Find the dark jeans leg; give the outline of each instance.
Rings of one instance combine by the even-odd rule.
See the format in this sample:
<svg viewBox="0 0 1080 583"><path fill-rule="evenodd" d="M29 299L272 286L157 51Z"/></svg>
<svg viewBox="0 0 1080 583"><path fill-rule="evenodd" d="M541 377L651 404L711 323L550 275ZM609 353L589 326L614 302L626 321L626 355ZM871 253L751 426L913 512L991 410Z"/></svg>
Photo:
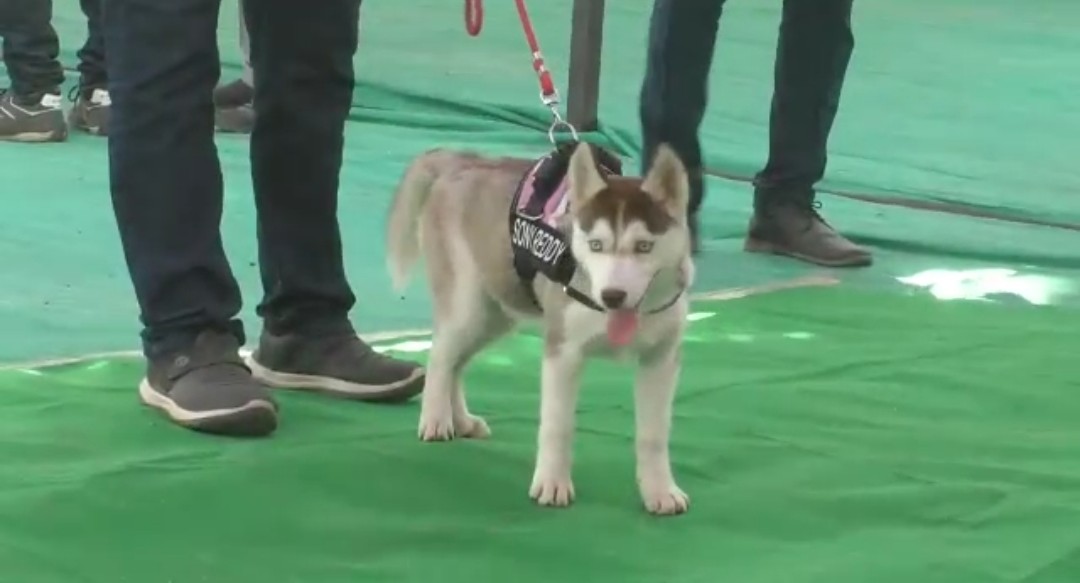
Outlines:
<svg viewBox="0 0 1080 583"><path fill-rule="evenodd" d="M148 356L178 348L203 328L229 329L243 341L242 329L235 317L241 305L239 289L225 257L219 229L223 203L222 175L214 140L214 111L211 96L220 74L216 31L220 0L108 0L103 36L110 55L107 65L112 103L108 140L112 200L125 255L142 314L144 346Z"/></svg>
<svg viewBox="0 0 1080 583"><path fill-rule="evenodd" d="M107 88L106 57L102 27L103 7L103 0L80 0L82 10L87 19L88 27L87 40L77 54L79 60L78 69L80 76L80 85L84 88Z"/></svg>
<svg viewBox="0 0 1080 583"><path fill-rule="evenodd" d="M58 91L64 80L64 71L59 59L59 43L57 35L51 24L52 16L52 0L0 0L0 35L3 41L3 59L12 83L12 89L16 95L29 96Z"/></svg>
<svg viewBox="0 0 1080 583"><path fill-rule="evenodd" d="M351 106L354 83L353 58L357 45L360 0L322 0L302 3L295 0L261 0L243 3L254 69L256 121L251 138L251 161L258 216L259 257L265 296L257 310L271 333L316 333L345 326L355 298L346 279L337 214L339 178L342 163L345 122Z"/></svg>
<svg viewBox="0 0 1080 583"><path fill-rule="evenodd" d="M660 143L667 143L674 149L691 172L691 195L689 214L696 214L704 193L701 173L702 155L698 132L707 105L708 79L724 0L655 0L649 32L646 72L640 99L640 110L644 147L644 172L648 167Z"/></svg>
<svg viewBox="0 0 1080 583"><path fill-rule="evenodd" d="M775 86L770 119L770 147L768 163L755 179L757 204L786 200L808 201L814 198L814 185L824 176L827 160L827 142L838 109L843 83L854 45L854 40L851 26L852 0L785 0L775 68Z"/></svg>

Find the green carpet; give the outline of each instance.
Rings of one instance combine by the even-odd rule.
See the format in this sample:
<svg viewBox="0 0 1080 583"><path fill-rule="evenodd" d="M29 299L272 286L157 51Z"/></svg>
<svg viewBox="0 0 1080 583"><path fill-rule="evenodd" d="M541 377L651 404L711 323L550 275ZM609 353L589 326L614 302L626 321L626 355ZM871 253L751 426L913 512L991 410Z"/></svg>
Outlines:
<svg viewBox="0 0 1080 583"><path fill-rule="evenodd" d="M1080 222L1072 137L1080 134L1080 109L1068 106L1080 91L1080 76L1068 75L1080 45L1071 25L1080 15L1080 5L1070 0L1039 0L1038 11L1008 0L953 0L945 10L934 0L857 2L854 25L859 39L830 156L828 185L922 201L940 200L1015 216ZM389 193L411 157L433 146L463 146L491 153L539 156L545 149L545 111L540 106L527 50L512 3L488 1L486 27L478 39L464 34L460 1L415 0L407 3L367 2L356 64L359 76L342 180L341 213L347 265L360 302L353 316L364 332L428 326L430 305L420 286L401 301L391 290L382 263L381 231ZM137 344L137 310L122 260L108 196L106 151L102 140L76 134L69 143L36 147L0 143L5 185L0 194L5 211L0 224L0 316L11 341L0 340L0 363L132 348ZM1015 268L1080 282L1080 259L1075 232L878 206L822 195L826 217L851 237L874 248L879 262L871 273L845 274L850 283L897 293L896 279L927 269ZM729 173L747 175L764 161L772 62L780 2L729 2L711 81L712 105L702 130L710 165ZM599 138L625 152L633 168L639 142L636 113L649 1L607 2ZM750 210L750 188L743 183L712 179L702 218L706 252L699 263L700 290L760 283L814 272L803 265L743 256L740 249ZM245 319L257 330L252 309L259 296L247 144L243 137L223 136L218 141L228 189L223 231L233 267L246 295ZM571 0L547 0L529 5L544 52L562 90L566 91ZM73 67L86 23L75 3L54 3L65 63ZM235 4L223 2L220 41L226 80L239 74ZM1055 301L1080 306L1080 295L1070 292Z"/></svg>
<svg viewBox="0 0 1080 583"><path fill-rule="evenodd" d="M536 509L526 495L535 443L540 339L529 333L514 337L480 358L468 373L472 409L488 418L495 433L490 441L424 445L416 439L417 406L378 408L294 393L283 396L285 423L273 440L239 442L199 436L173 427L136 403L137 363L113 360L0 374L0 459L0 563L4 581L27 583L203 582L514 581L852 583L1075 582L1080 575L1080 461L1077 430L1080 396L1074 391L1077 315L1058 308L1015 308L989 304L869 295L835 288L784 292L728 302L698 302L686 344L685 377L677 402L673 451L678 477L693 498L691 513L672 519L651 518L640 508L633 483L631 373L604 361L591 367L582 393L575 479L580 501L569 510Z"/></svg>

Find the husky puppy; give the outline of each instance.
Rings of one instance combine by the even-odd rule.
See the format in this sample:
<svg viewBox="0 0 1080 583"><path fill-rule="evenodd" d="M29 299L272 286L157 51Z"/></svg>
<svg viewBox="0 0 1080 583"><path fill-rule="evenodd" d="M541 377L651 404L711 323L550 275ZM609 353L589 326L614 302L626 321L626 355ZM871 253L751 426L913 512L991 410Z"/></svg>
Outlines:
<svg viewBox="0 0 1080 583"><path fill-rule="evenodd" d="M526 224L514 224L515 207L526 176L537 168L536 161L481 156L445 150L429 151L411 162L395 195L387 225L388 264L397 289L405 289L411 267L424 255L434 308L434 332L419 423L419 437L426 441L489 437L489 425L468 409L462 375L470 358L523 320L540 320L544 330L540 417L536 463L529 494L541 506L567 506L573 501L572 452L580 373L587 356L633 359L637 366L635 385L636 476L645 509L657 515L679 514L688 510L689 496L676 484L668 454L673 402L680 371L681 344L688 310L686 291L693 279L689 231L686 218L689 191L687 170L669 146L662 146L645 178L622 177L603 170L592 147L583 144L573 147L562 181L565 201L545 236ZM524 280L516 264L515 245L526 247L543 260L561 250L573 268L566 281L555 281L547 272Z"/></svg>

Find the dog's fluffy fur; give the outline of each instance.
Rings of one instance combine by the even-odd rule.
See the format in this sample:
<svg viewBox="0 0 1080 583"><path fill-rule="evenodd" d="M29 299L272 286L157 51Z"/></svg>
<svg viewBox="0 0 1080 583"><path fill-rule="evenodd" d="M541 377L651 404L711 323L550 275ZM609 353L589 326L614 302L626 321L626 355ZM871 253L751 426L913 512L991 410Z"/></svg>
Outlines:
<svg viewBox="0 0 1080 583"><path fill-rule="evenodd" d="M396 193L387 227L388 264L398 290L404 288L413 264L424 255L434 306L434 334L419 420L419 437L426 441L487 437L491 433L485 421L468 410L461 373L472 357L523 319L541 319L545 336L538 449L530 496L543 506L566 506L575 498L571 475L573 438L580 371L587 356L631 357L638 365L635 387L637 479L645 508L656 515L685 513L690 500L675 482L668 454L673 401L680 370L681 343L688 307L685 292L667 308L652 314L689 286L693 277L686 213L689 193L686 169L670 148L662 145L646 178L603 177L590 146L578 146L569 162L570 206L559 227L567 236L582 277L578 288L610 311L598 313L569 298L560 286L540 275L532 285L534 297L514 270L508 224L514 191L533 161L518 159L495 159L440 149L423 154L410 165ZM605 334L615 317L629 314L637 329L630 344L615 349Z"/></svg>

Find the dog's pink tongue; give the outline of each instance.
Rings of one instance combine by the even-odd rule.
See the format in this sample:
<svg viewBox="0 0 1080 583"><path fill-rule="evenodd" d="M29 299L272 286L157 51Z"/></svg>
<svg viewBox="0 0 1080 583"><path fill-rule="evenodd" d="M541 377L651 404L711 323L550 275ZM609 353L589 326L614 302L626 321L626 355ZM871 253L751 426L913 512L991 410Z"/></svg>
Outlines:
<svg viewBox="0 0 1080 583"><path fill-rule="evenodd" d="M638 325L638 315L636 311L632 310L617 310L610 312L608 321L607 330L609 341L613 346L621 347L629 344L633 341Z"/></svg>

